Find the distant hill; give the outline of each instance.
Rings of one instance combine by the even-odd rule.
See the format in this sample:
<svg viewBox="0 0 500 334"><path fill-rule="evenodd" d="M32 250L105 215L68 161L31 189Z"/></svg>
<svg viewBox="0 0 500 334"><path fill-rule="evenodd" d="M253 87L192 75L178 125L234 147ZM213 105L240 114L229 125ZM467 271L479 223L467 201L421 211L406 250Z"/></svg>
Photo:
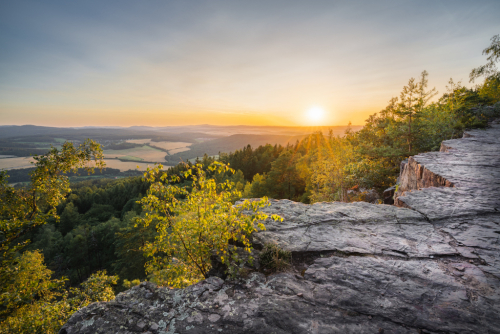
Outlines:
<svg viewBox="0 0 500 334"><path fill-rule="evenodd" d="M253 147L268 144L282 144L293 143L314 132L321 131L326 134L331 130L334 135L343 135L347 126L297 127L259 126L228 126L206 125L159 127L138 126L128 127L89 127L69 128L49 127L30 125L0 127L0 155L27 156L31 154L45 154L51 145L58 147L66 140L81 142L88 138L95 140L101 144L107 146L118 144L130 139L150 139L154 142L164 141L173 142L183 142L192 143L189 150L166 157L167 163L173 165L181 161L203 156L204 154L215 155L221 152L227 153L240 149L249 144ZM362 126L351 126L352 130L357 131Z"/></svg>
<svg viewBox="0 0 500 334"><path fill-rule="evenodd" d="M318 131L327 132L331 129L336 135L343 134L347 126L341 126L293 127L268 126L246 126L242 125L236 126L201 125L185 126L157 127L138 126L128 127L80 127L71 128L49 127L30 125L14 126L8 125L6 126L1 126L0 138L17 138L41 136L45 136L78 140L89 138L107 140L140 139L146 138L161 137L168 141L171 136L173 141L186 141L191 137L214 138L238 134L275 135L290 135L288 136L309 134ZM355 131L359 130L362 126L350 126ZM190 142L196 142L195 139Z"/></svg>
<svg viewBox="0 0 500 334"><path fill-rule="evenodd" d="M216 135L199 132L192 132L170 133L157 128L146 129L142 126L141 129L121 128L68 128L46 127L27 125L21 126L2 126L0 133L0 139L4 139L8 138L25 142L36 142L38 141L45 142L55 138L63 138L69 140L75 140L82 141L88 138L96 140L108 140L147 139L152 138L158 141L167 141L198 142L197 138L203 138L207 139L221 137Z"/></svg>

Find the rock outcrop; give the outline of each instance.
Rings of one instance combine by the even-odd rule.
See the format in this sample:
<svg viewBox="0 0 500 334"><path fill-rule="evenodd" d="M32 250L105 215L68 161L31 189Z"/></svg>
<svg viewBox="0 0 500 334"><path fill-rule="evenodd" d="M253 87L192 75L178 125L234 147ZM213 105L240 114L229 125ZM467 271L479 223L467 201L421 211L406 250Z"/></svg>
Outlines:
<svg viewBox="0 0 500 334"><path fill-rule="evenodd" d="M469 131L464 139L444 141L440 152L422 154L411 158L402 173L395 206L370 204L361 202L347 204L338 202L307 205L286 200L273 201L267 211L283 216L284 222L267 222L267 230L254 235L255 248L259 248L269 242L275 242L293 253L293 267L287 272L266 276L258 271L235 281L212 277L185 289L168 289L146 282L118 295L114 301L92 304L74 314L59 334L93 333L400 333L500 333L500 125L494 124L488 130Z"/></svg>

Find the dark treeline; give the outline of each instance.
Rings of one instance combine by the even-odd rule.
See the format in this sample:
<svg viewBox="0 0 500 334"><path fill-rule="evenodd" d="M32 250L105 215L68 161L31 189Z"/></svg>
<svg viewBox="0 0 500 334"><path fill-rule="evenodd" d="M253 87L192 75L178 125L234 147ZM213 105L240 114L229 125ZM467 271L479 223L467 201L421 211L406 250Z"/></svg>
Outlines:
<svg viewBox="0 0 500 334"><path fill-rule="evenodd" d="M107 167L96 171L92 174L87 173L84 169L80 169L75 172L71 172L64 174L69 177L70 177L70 181L77 180L81 177L93 176L110 178L114 177L118 178L134 176L138 176L142 175L142 172L135 170L131 170L122 172L118 169L111 168ZM31 168L9 170L9 183L30 182L30 174L35 170L35 166Z"/></svg>
<svg viewBox="0 0 500 334"><path fill-rule="evenodd" d="M148 186L139 176L118 180L102 179L80 182L72 185L72 191L65 202L59 205L57 209L60 220L57 222L53 220L42 226L29 236L33 241L29 248L41 250L50 269L54 271L57 277L65 276L69 278L69 283L73 285L81 283L93 273L100 270L105 270L112 274L119 274L121 278L140 279L145 279L143 255L139 250L141 239L154 235L154 230L144 231L134 228L134 218L141 214L141 208L135 202L144 195Z"/></svg>

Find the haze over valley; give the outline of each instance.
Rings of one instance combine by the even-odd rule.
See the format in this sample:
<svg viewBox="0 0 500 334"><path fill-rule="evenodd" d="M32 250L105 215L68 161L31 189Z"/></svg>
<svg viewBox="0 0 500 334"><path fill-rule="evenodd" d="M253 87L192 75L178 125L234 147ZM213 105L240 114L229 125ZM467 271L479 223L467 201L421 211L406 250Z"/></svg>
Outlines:
<svg viewBox="0 0 500 334"><path fill-rule="evenodd" d="M220 153L230 153L249 145L256 147L267 144L284 146L295 143L310 134L320 131L326 134L330 133L336 136L342 136L347 128L356 131L362 126L304 127L253 126L221 126L207 125L156 127L137 126L131 127L102 127L58 128L26 125L27 126L0 126L0 170L7 170L33 168L33 158L29 155L46 153L51 146L58 148L65 140L78 144L89 138L94 140L102 145L107 168L117 170L121 172L134 171L145 171L147 167L156 164L162 164L167 167L176 165L180 162L194 162L197 158L201 158L205 155L216 157ZM98 172L89 178L109 177L114 178L121 174L111 173L102 173ZM19 180L28 180L26 172L25 177Z"/></svg>

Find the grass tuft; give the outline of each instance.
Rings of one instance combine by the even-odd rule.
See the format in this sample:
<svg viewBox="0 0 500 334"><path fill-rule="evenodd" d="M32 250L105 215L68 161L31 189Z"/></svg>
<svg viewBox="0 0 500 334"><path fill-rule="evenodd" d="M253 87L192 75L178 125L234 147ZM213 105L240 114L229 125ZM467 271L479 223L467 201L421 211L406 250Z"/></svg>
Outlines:
<svg viewBox="0 0 500 334"><path fill-rule="evenodd" d="M260 264L265 271L277 272L281 272L286 270L291 264L291 252L283 249L274 243L270 243L265 245L260 255Z"/></svg>

